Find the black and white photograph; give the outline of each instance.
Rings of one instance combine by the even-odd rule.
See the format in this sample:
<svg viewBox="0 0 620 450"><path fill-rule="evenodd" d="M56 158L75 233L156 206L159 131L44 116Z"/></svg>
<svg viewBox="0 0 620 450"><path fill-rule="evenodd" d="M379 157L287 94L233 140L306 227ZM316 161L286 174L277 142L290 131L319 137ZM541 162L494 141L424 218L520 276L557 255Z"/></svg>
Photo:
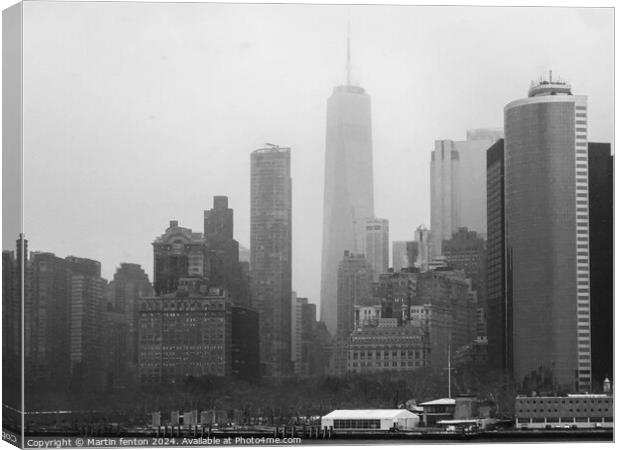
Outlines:
<svg viewBox="0 0 620 450"><path fill-rule="evenodd" d="M611 3L587 5L461 5L14 0L2 2L2 440L21 448L88 448L465 444L614 442L614 238L615 10Z"/></svg>

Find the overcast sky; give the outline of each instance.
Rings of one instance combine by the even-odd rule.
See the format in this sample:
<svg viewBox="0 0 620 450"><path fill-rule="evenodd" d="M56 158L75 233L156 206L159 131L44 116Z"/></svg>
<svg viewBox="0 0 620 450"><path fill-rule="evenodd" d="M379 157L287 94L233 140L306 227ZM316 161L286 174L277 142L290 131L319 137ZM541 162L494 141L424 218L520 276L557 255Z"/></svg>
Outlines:
<svg viewBox="0 0 620 450"><path fill-rule="evenodd" d="M140 263L152 279L152 242L174 219L195 231L202 231L203 210L211 208L213 195L227 195L235 214L235 239L249 248L250 152L268 142L291 147L293 188L293 285L298 294L319 303L326 101L334 86L344 82L347 20L351 23L353 79L367 90L372 100L376 215L390 220L390 241L411 239L416 226L429 223L429 157L436 139L464 139L467 128L503 127L503 106L526 95L530 81L552 71L572 83L574 93L588 95L590 140L610 142L613 135L613 17L612 9L267 5L26 2L24 8L24 73L25 229L31 250L51 251L62 257L71 254L101 260L104 276L110 279L120 262Z"/></svg>

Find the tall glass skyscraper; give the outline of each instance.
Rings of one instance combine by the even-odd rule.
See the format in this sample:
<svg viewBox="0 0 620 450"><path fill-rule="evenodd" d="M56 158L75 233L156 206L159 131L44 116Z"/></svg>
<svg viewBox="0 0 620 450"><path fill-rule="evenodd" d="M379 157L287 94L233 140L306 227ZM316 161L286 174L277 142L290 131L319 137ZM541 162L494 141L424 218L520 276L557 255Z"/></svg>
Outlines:
<svg viewBox="0 0 620 450"><path fill-rule="evenodd" d="M513 359L515 380L528 390L536 380L548 379L553 390L584 391L591 388L590 280L587 120L586 97L572 95L570 84L551 80L551 75L549 80L533 83L526 98L511 102L505 108L505 221L508 292L511 296L513 312Z"/></svg>
<svg viewBox="0 0 620 450"><path fill-rule="evenodd" d="M292 183L290 173L290 149L274 146L253 151L251 155L251 257L250 265L252 306L259 311L260 356L262 375L278 377L290 374L292 370L291 359L291 304L292 198Z"/></svg>
<svg viewBox="0 0 620 450"><path fill-rule="evenodd" d="M321 293L321 320L325 322L330 333L335 334L337 306L336 307L338 265L342 258L345 250L358 254L363 250L364 242L365 220L374 216L371 115L371 103L370 98L363 88L351 84L349 75L347 75L347 84L335 88L327 103L326 145L322 258ZM351 64L347 64L348 73Z"/></svg>
<svg viewBox="0 0 620 450"><path fill-rule="evenodd" d="M431 203L431 252L433 259L442 255L442 241L450 239L459 228L466 227L486 238L486 151L495 141L503 136L502 129L475 129L467 131L467 139L463 141L441 140L435 141L435 149L431 152L430 173Z"/></svg>

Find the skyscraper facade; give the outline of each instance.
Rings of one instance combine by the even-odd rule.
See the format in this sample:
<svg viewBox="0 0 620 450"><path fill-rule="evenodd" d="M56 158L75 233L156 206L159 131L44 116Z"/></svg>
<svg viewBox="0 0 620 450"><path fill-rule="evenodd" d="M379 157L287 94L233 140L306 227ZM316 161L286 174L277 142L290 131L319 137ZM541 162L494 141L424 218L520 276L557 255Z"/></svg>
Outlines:
<svg viewBox="0 0 620 450"><path fill-rule="evenodd" d="M199 377L208 375L227 376L231 374L232 336L232 303L225 290L216 288L207 289L199 280L180 279L176 293L170 293L163 296L140 299L139 318L140 330L139 375L141 384L182 383L189 377Z"/></svg>
<svg viewBox="0 0 620 450"><path fill-rule="evenodd" d="M487 150L487 269L486 274L487 310L488 359L490 367L501 369L508 374L512 373L512 305L506 287L505 220L504 169L504 140L500 139Z"/></svg>
<svg viewBox="0 0 620 450"><path fill-rule="evenodd" d="M602 392L604 378L613 378L613 230L613 159L609 143L592 143L588 144L589 197L590 241L590 264L592 364L592 382L594 391Z"/></svg>
<svg viewBox="0 0 620 450"><path fill-rule="evenodd" d="M104 296L106 281L98 276L88 275L71 271L69 281L71 305L69 327L70 333L69 346L71 386L74 389L95 390L102 390L105 385L103 366L103 314Z"/></svg>
<svg viewBox="0 0 620 450"><path fill-rule="evenodd" d="M249 291L239 260L239 244L233 237L233 210L228 207L228 196L214 196L212 209L204 212L205 269L205 276L209 281L209 285L224 287L228 290L232 298L239 303L249 304Z"/></svg>
<svg viewBox="0 0 620 450"><path fill-rule="evenodd" d="M415 230L415 241L417 245L417 257L415 267L419 268L421 271L425 271L429 269L429 263L432 259L431 254L431 247L432 243L430 237L430 232L427 228L421 225Z"/></svg>
<svg viewBox="0 0 620 450"><path fill-rule="evenodd" d="M443 240L451 238L453 233L461 227L466 227L486 237L486 149L502 136L501 130L491 129L467 130L467 139L463 141L441 140L435 141L435 148L431 155L431 233L433 258L443 255L441 245Z"/></svg>
<svg viewBox="0 0 620 450"><path fill-rule="evenodd" d="M302 344L302 330L303 326L302 317L302 312L303 306L308 304L308 298L297 297L296 291L293 291L291 297L292 306L291 311L291 360L293 364L295 374L299 374L301 370Z"/></svg>
<svg viewBox="0 0 620 450"><path fill-rule="evenodd" d="M30 282L31 290L24 303L25 317L25 350L26 380L41 385L54 385L67 388L69 379L69 332L68 319L71 313L71 295L66 261L51 253L33 252L27 263L30 267Z"/></svg>
<svg viewBox="0 0 620 450"><path fill-rule="evenodd" d="M104 358L105 384L107 389L115 389L136 386L138 381L139 328L139 302L141 298L154 296L154 292L148 276L139 264L122 263L117 269L113 279L106 287L104 321Z"/></svg>
<svg viewBox="0 0 620 450"><path fill-rule="evenodd" d="M451 239L443 241L442 246L444 255L450 267L464 270L466 277L471 280L472 290L476 292L477 302L479 310L478 336L487 336L486 325L486 312L487 308L486 299L486 250L485 241L476 231L470 231L465 227L461 227L458 231L454 233Z"/></svg>
<svg viewBox="0 0 620 450"><path fill-rule="evenodd" d="M392 267L396 273L400 271L400 270L415 266L418 256L418 243L415 241L393 241L392 246Z"/></svg>
<svg viewBox="0 0 620 450"><path fill-rule="evenodd" d="M389 264L389 223L387 219L373 218L368 218L365 220L364 235L364 242L363 253L366 257L366 259L373 269L373 279L376 281L379 275L387 271Z"/></svg>
<svg viewBox="0 0 620 450"><path fill-rule="evenodd" d="M372 162L371 104L369 96L363 88L352 85L348 79L347 84L335 88L327 103L327 113L324 200L320 315L332 335L336 330L336 315L337 277L338 265L345 250L360 254L363 250L365 218L374 217L373 173Z"/></svg>
<svg viewBox="0 0 620 450"><path fill-rule="evenodd" d="M292 184L290 172L290 148L272 147L255 150L251 155L251 260L250 264L252 305L258 310L260 321L260 352L261 370L264 375L276 377L287 375L291 372L291 300L292 202Z"/></svg>
<svg viewBox="0 0 620 450"><path fill-rule="evenodd" d="M509 291L512 295L513 319L514 376L516 382L529 389L542 373L550 382L554 390L584 391L591 388L590 265L588 183L587 115L586 96L572 96L570 84L554 81L550 80L533 83L526 98L510 102L505 108L505 221Z"/></svg>
<svg viewBox="0 0 620 450"><path fill-rule="evenodd" d="M343 374L347 368L347 351L350 334L354 330L355 318L355 305L364 304L370 300L371 296L370 284L373 279L373 269L362 254L353 254L346 251L338 267L337 278L337 321L335 367L337 374Z"/></svg>

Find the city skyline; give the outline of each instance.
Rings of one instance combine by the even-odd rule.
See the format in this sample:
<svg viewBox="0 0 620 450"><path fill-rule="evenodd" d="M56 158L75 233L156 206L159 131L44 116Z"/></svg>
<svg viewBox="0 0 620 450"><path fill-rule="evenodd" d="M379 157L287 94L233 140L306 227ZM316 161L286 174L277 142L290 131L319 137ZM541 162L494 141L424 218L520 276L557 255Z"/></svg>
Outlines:
<svg viewBox="0 0 620 450"><path fill-rule="evenodd" d="M3 395L3 427L29 443L66 434L66 445L99 445L95 438L154 437L203 444L203 438L285 438L294 440L377 439L488 441L614 439L613 267L614 65L615 8L589 8L187 3L76 2L29 0L3 11Z"/></svg>
<svg viewBox="0 0 620 450"><path fill-rule="evenodd" d="M589 96L589 141L612 142L611 66L610 16L603 10L514 9L494 8L283 6L244 5L248 14L238 17L236 5L200 5L180 8L177 19L188 25L182 36L173 36L174 21L163 23L163 4L138 21L115 25L119 36L106 43L93 36L92 54L104 54L104 62L94 62L70 36L84 26L105 27L113 15L83 9L84 19L78 26L61 15L30 14L28 24L42 30L25 41L24 82L29 88L24 99L25 173L55 189L25 191L25 231L32 250L50 251L62 256L74 254L102 261L102 275L109 280L123 261L140 264L153 280L152 241L172 219L194 230L202 230L200 211L208 209L213 195L226 195L235 214L235 239L249 248L249 152L269 141L291 148L293 188L293 289L313 303L319 304L322 189L324 144L325 102L333 87L345 82L346 12L351 11L353 83L362 85L372 96L375 215L389 219L391 240L411 240L418 224L430 227L428 161L435 139L463 140L467 129L502 126L504 105L526 93L529 81L545 75L549 68L572 83L574 93ZM274 32L253 33L285 16L284 30L302 40L296 46L281 44ZM207 43L220 29L216 21L224 21L240 34L218 47ZM528 34L518 44L499 36L500 27L517 27L528 22ZM315 35L301 20L308 15L315 20L326 20L326 36ZM463 32L459 42L437 38L444 26ZM131 38L139 30L136 46L110 56L123 39ZM51 74L58 89L43 93L46 84L39 81L38 73ZM485 25L498 38L490 43L471 31ZM215 111L221 111L221 119L244 124L220 131ZM270 62L287 69L264 76L258 72ZM522 60L494 59L492 55L515 50ZM464 69L448 77L439 70L449 63ZM548 33L549 14L566 25ZM379 34L387 20L396 34L388 39ZM78 58L85 66L70 70L66 58ZM34 148L47 149L36 161L27 158ZM198 64L202 58L219 63L224 70ZM52 199L70 194L75 201L62 205ZM115 13L130 12L131 4L110 8ZM115 77L122 77L124 85L111 92ZM544 36L546 51L533 44ZM183 50L178 46L193 38L191 47ZM74 123L70 131L56 121ZM66 31L52 38L56 26ZM186 82L193 92L176 87ZM89 72L88 63L103 73ZM131 61L137 55L143 69ZM154 68L158 74L140 77ZM230 97L214 92L215 85ZM150 49L151 37L159 44ZM46 227L35 227L45 219Z"/></svg>

